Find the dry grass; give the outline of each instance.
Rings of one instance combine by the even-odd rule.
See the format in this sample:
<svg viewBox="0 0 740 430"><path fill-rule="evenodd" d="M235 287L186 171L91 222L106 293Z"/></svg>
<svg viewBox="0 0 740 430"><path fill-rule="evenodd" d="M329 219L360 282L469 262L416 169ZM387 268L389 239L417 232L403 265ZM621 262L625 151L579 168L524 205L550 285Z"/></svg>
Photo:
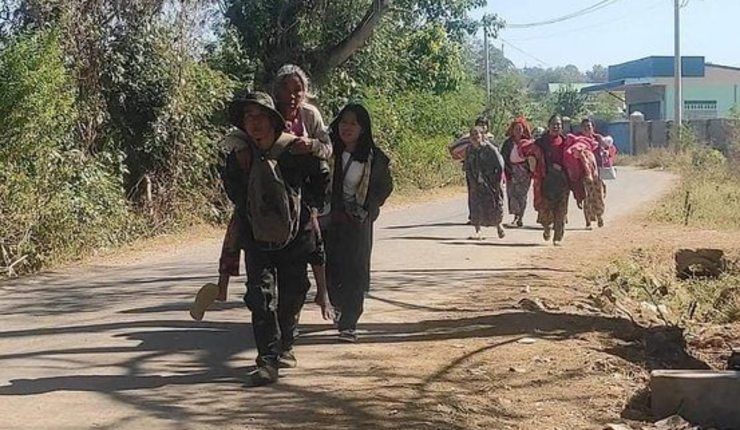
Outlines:
<svg viewBox="0 0 740 430"><path fill-rule="evenodd" d="M599 286L607 287L619 298L631 300L643 311L647 311L655 318L674 325L685 326L695 323L731 323L740 321L740 250L729 250L727 271L717 279L707 279L699 278L684 280L677 279L673 259L673 251L659 245L653 245L643 248L636 248L630 253L616 259L593 278Z"/></svg>
<svg viewBox="0 0 740 430"><path fill-rule="evenodd" d="M726 158L718 151L709 148L692 146L691 149L678 152L658 149L639 156L622 158L621 163L650 168L669 169L679 174L680 182L671 193L655 205L646 218L647 225L668 227L674 226L682 228L676 235L674 242L687 241L682 235L690 236L694 247L710 248L719 246L713 237L720 235L736 236L740 229L740 177L735 161ZM740 270L735 262L720 279L694 279L683 281L676 279L673 256L677 243L671 248L667 247L668 240L645 240L642 246L618 257L604 270L593 277L597 283L645 307L653 309L659 305L665 315L655 314L668 320L671 324L688 325L695 323L727 323L740 321ZM724 249L733 261L740 261L740 248L736 245ZM719 230L720 233L708 233L707 229Z"/></svg>
<svg viewBox="0 0 740 430"><path fill-rule="evenodd" d="M651 219L664 223L702 228L712 228L740 230L740 178L738 164L722 155L719 151L705 147L696 147L679 153L663 149L656 149L642 155L626 158L623 162L651 169L667 169L677 172L681 178L679 186L659 203L651 213Z"/></svg>

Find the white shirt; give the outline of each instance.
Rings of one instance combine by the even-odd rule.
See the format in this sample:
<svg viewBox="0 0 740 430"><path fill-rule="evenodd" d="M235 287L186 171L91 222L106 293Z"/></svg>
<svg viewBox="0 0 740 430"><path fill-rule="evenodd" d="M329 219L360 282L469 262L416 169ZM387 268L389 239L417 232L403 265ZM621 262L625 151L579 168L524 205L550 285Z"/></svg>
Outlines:
<svg viewBox="0 0 740 430"><path fill-rule="evenodd" d="M358 162L353 160L347 169L347 163L349 162L351 154L346 151L342 153L342 172L346 171L343 183L343 197L344 201L349 202L356 201L356 197L357 189L362 178L363 172L363 163Z"/></svg>

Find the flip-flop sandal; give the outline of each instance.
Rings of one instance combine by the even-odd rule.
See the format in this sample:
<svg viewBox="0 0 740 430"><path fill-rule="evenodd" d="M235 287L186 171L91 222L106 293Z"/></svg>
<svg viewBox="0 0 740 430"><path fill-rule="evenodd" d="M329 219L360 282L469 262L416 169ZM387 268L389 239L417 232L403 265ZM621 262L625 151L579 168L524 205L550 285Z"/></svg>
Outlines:
<svg viewBox="0 0 740 430"><path fill-rule="evenodd" d="M207 283L201 287L196 296L195 300L190 309L190 316L195 320L200 322L203 318L206 310L216 299L219 294L219 289L218 285L211 283Z"/></svg>

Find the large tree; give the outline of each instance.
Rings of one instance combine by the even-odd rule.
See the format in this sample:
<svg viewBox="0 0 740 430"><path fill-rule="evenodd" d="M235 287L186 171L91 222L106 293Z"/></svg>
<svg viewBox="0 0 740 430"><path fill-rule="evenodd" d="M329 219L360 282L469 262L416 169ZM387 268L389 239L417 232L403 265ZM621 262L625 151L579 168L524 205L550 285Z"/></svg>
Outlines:
<svg viewBox="0 0 740 430"><path fill-rule="evenodd" d="M485 0L360 0L349 2L342 0L224 0L223 4L229 25L236 29L247 54L259 62L256 68L256 81L264 85L281 65L287 63L299 63L310 71L314 79L320 83L326 79L332 70L348 61L356 52L367 45L374 33L383 21L394 21L396 30L411 31L432 25L439 25L449 37L461 39L466 34L471 34L480 27L479 23L470 19L467 12L485 5ZM493 17L483 21L493 33L499 23Z"/></svg>

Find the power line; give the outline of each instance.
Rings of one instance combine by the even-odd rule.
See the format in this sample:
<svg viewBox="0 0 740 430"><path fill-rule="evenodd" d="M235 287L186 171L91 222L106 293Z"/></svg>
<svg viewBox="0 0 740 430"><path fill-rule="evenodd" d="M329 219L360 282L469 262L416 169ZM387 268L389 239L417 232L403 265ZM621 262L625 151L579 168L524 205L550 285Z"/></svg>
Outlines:
<svg viewBox="0 0 740 430"><path fill-rule="evenodd" d="M499 38L500 40L515 50L526 56L530 57L536 61L541 65L548 67L550 67L550 65L544 61L533 55L516 46L504 39L500 37Z"/></svg>
<svg viewBox="0 0 740 430"><path fill-rule="evenodd" d="M626 14L621 15L621 16L597 23L593 23L586 26L575 28L569 28L563 31L530 37L513 39L515 42L519 42L552 38L555 37L600 27L605 27L605 30L618 29L616 26L609 25L631 17L636 12L643 13L654 10L662 6L662 0L655 0L653 6L643 9L635 9Z"/></svg>
<svg viewBox="0 0 740 430"><path fill-rule="evenodd" d="M519 29L536 27L558 23L588 14L609 6L620 0L602 0L583 9L555 18L543 21L521 24L507 24L505 28L515 29Z"/></svg>

